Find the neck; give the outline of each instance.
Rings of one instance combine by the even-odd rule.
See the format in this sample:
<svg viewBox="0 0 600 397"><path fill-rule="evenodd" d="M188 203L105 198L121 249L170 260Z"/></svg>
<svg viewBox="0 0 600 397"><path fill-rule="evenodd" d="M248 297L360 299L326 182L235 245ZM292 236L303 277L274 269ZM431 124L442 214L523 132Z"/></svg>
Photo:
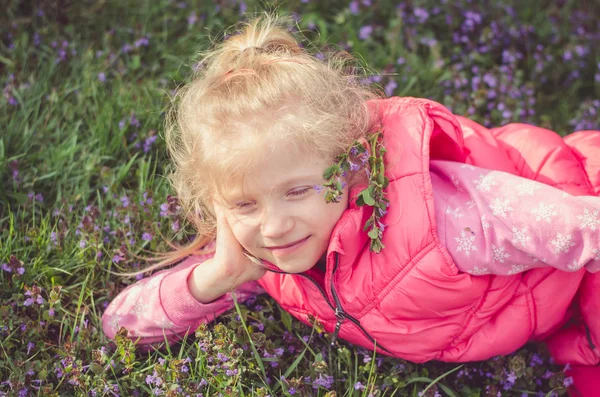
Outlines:
<svg viewBox="0 0 600 397"><path fill-rule="evenodd" d="M326 263L327 253L325 253L318 261L315 266L324 272L326 271Z"/></svg>

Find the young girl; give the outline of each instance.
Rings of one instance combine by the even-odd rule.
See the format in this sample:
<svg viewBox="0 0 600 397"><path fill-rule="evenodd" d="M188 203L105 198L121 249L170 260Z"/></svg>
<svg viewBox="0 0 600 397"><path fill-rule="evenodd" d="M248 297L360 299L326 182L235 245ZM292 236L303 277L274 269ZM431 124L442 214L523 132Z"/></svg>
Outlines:
<svg viewBox="0 0 600 397"><path fill-rule="evenodd" d="M240 302L265 291L294 316L307 324L311 315L333 336L386 354L417 362L432 360L466 362L511 353L530 340L546 340L557 363L596 365L600 360L600 197L600 131L576 132L563 139L554 132L524 124L512 124L492 130L453 114L435 101L412 98L383 98L362 84L342 58L323 61L307 54L275 17L267 16L248 23L240 34L228 38L204 58L198 76L178 94L179 104L167 126L167 142L175 167L171 176L177 195L199 235L193 243L170 254L166 260L152 267L183 261L125 289L112 301L103 316L103 330L111 339L122 325L140 345L176 339L233 307L232 291Z"/></svg>

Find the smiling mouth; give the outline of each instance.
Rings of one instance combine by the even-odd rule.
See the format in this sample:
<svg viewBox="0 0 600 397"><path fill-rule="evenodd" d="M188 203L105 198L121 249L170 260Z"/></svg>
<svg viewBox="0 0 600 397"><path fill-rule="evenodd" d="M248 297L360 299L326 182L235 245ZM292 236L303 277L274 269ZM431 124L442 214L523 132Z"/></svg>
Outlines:
<svg viewBox="0 0 600 397"><path fill-rule="evenodd" d="M288 248L300 243L309 238L307 237L292 243L286 245L280 246L264 247L271 250Z"/></svg>

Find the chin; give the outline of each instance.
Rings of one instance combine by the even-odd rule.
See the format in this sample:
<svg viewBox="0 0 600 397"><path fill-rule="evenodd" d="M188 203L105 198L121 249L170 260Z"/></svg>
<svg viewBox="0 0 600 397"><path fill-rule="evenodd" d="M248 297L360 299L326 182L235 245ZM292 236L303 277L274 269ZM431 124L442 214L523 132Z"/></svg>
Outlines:
<svg viewBox="0 0 600 397"><path fill-rule="evenodd" d="M302 261L302 263L285 263L279 264L275 263L275 265L279 267L282 270L288 273L301 273L306 271L310 269L315 265L314 263L306 262Z"/></svg>

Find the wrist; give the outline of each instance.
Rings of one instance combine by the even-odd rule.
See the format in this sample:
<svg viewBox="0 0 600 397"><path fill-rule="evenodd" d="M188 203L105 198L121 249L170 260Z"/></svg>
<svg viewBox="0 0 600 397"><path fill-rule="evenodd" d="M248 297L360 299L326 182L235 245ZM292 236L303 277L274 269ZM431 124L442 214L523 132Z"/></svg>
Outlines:
<svg viewBox="0 0 600 397"><path fill-rule="evenodd" d="M224 279L218 275L218 268L213 259L209 259L195 267L188 279L188 286L191 294L193 295L195 299L202 303L210 303L216 300L223 295L233 289Z"/></svg>

